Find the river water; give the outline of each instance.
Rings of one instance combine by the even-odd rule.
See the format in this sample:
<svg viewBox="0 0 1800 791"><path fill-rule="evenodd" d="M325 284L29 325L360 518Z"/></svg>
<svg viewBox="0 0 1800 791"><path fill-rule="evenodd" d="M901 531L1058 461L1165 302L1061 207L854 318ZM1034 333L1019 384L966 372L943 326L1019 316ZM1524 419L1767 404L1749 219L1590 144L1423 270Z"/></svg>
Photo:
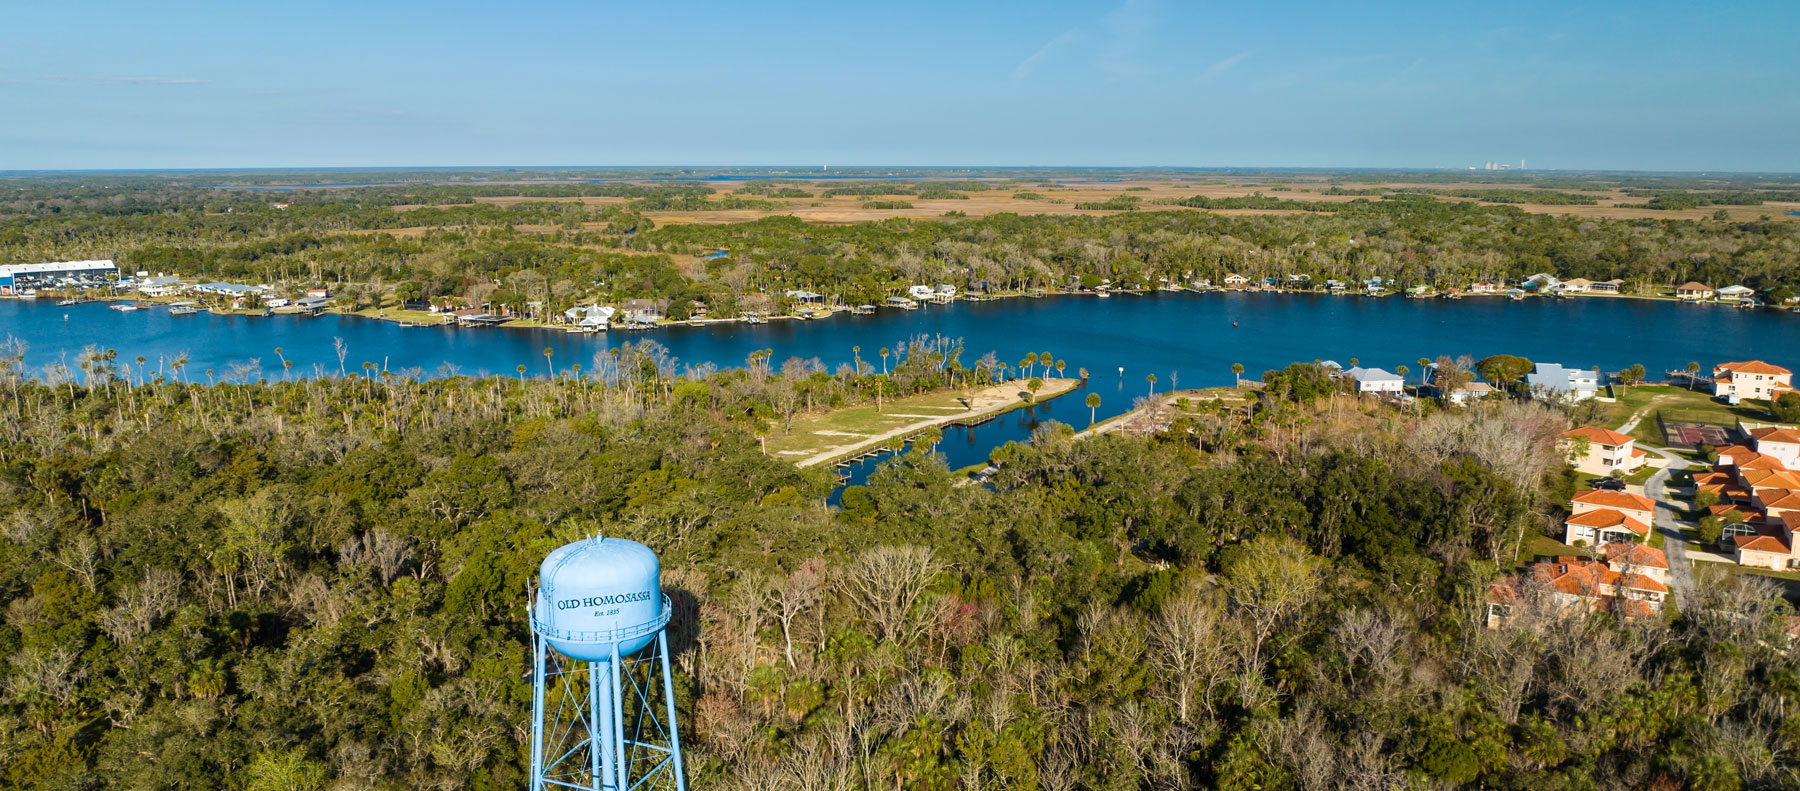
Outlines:
<svg viewBox="0 0 1800 791"><path fill-rule="evenodd" d="M281 376L277 346L299 376L338 372L337 339L345 345L344 369L355 374L365 361L395 371L418 368L425 377L449 372L513 376L522 364L532 376L546 373L545 347L558 371L577 361L590 370L594 356L622 343L655 339L685 365L737 366L756 349L773 349L776 365L791 357L817 358L830 368L852 360L852 346L861 346L863 359L880 366L879 350L925 334L965 340L965 365L991 350L1011 364L1033 351L1068 361L1068 376L1085 367L1092 376L1085 389L972 429L948 430L941 448L954 468L981 462L997 444L1023 437L1048 418L1085 427L1087 392L1101 394L1100 419L1121 413L1148 391L1147 374L1158 376L1157 390L1231 384L1231 364L1243 363L1250 378L1295 361L1359 359L1366 366L1417 368L1418 357L1507 353L1575 367L1614 370L1639 362L1655 377L1688 364L1760 358L1792 367L1800 358L1800 314L1620 298L1415 300L1295 294L1157 292L1100 298L1077 295L926 306L914 311L883 310L869 317L840 314L825 320L671 327L645 332L574 335L555 330L416 328L356 317L170 315L164 307L121 313L100 302L58 308L49 300L0 300L0 335L27 343L26 365L35 370L64 359L72 366L85 346L116 350L122 363L143 355L151 368L186 353L188 380L204 381L207 368L220 377L254 359L266 378Z"/></svg>

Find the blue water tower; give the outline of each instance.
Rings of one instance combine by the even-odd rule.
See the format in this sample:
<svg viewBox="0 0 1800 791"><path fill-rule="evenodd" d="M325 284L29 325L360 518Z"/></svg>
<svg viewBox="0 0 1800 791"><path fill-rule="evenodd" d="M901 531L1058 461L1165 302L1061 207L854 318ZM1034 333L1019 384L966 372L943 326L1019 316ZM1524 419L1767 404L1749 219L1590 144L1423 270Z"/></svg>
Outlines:
<svg viewBox="0 0 1800 791"><path fill-rule="evenodd" d="M592 538L563 546L550 553L541 564L539 588L529 609L535 660L530 790L629 791L640 788L685 790L665 628L672 612L670 602L660 589L660 564L655 554L641 543L615 538Z"/></svg>

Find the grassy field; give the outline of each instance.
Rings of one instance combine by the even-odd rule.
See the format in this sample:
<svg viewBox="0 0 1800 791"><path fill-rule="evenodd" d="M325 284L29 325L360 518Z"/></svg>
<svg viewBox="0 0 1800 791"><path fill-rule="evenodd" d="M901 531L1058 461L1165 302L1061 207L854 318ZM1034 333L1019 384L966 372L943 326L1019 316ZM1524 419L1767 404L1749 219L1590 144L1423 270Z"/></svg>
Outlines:
<svg viewBox="0 0 1800 791"><path fill-rule="evenodd" d="M1762 401L1745 401L1736 407L1714 400L1710 393L1669 385L1640 385L1625 388L1608 410L1607 425L1617 427L1641 410L1646 414L1629 435L1646 444L1661 447L1666 444L1658 419L1663 421L1734 427L1740 418L1754 422L1767 422L1771 420Z"/></svg>
<svg viewBox="0 0 1800 791"><path fill-rule="evenodd" d="M993 189L966 192L967 199L919 199L913 196L824 196L824 191L843 184L835 181L817 181L792 184L815 194L809 198L780 198L723 190L715 197L735 196L776 203L778 208L719 211L653 211L645 215L660 224L745 222L777 215L790 215L816 223L850 223L894 218L941 219L952 210L972 218L1002 213L1082 215L1107 215L1117 211L1076 208L1081 203L1099 204L1124 195L1142 199L1139 211L1202 211L1155 202L1201 195L1211 198L1243 197L1256 193L1297 201L1344 202L1361 199L1380 200L1380 196L1326 194L1333 186L1353 189L1425 187L1432 189L1493 188L1491 184L1330 183L1300 179L1278 185L1254 179L1193 181L1173 179L1145 179L1129 181L1072 180L1026 186L1001 179L975 179L990 183ZM1761 206L1714 206L1676 211L1629 208L1625 205L1645 202L1616 190L1592 191L1596 205L1514 204L1526 212L1615 219L1703 219L1722 209L1734 220L1751 221L1765 216L1779 220L1794 220L1786 214L1800 205L1772 203ZM581 202L588 205L623 205L627 199L607 197L564 198L509 196L482 196L477 201L503 205L531 201ZM898 199L913 205L903 209L870 209L862 206L871 200ZM1285 209L1214 210L1221 214L1289 214ZM1436 199L1448 202L1469 202L1475 199L1440 195ZM1542 190L1520 186L1507 188L1527 195ZM1015 198L1018 193L1036 194L1037 198ZM418 207L404 204L394 209L404 211Z"/></svg>
<svg viewBox="0 0 1800 791"><path fill-rule="evenodd" d="M878 407L873 403L799 417L794 420L791 427L771 435L766 442L767 451L774 456L797 460L839 448L846 448L879 436L930 420L946 420L972 413L995 403L993 399L977 399L973 411L964 391L947 391L898 399L887 399ZM1044 388L1036 395L1041 399L1065 392L1078 384L1079 379L1045 379ZM1014 386L1008 383L1008 399Z"/></svg>

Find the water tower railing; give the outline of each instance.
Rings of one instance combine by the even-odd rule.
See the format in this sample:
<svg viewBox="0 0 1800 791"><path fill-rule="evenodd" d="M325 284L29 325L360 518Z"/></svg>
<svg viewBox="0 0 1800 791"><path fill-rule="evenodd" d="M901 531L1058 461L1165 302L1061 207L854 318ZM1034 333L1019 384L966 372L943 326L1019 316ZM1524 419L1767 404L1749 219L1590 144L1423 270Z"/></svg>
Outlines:
<svg viewBox="0 0 1800 791"><path fill-rule="evenodd" d="M666 593L662 598L662 607L659 616L651 621L610 630L585 631L581 630L562 630L551 627L540 620L535 612L531 615L531 624L534 631L548 638L575 642L606 643L624 642L655 633L666 626L672 615L672 604Z"/></svg>

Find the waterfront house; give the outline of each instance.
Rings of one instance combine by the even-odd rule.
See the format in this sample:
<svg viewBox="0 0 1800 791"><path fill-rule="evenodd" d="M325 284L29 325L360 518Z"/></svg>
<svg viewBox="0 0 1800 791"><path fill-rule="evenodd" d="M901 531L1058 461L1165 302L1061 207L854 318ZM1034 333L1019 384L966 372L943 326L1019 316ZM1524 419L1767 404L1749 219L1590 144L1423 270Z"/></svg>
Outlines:
<svg viewBox="0 0 1800 791"><path fill-rule="evenodd" d="M1249 284L1249 278L1234 272L1227 274L1223 281L1226 286L1231 287L1241 287Z"/></svg>
<svg viewBox="0 0 1800 791"><path fill-rule="evenodd" d="M927 285L915 285L908 288L908 296L915 300L919 301L928 300L932 298L934 291L932 287Z"/></svg>
<svg viewBox="0 0 1800 791"><path fill-rule="evenodd" d="M1360 394L1369 394L1381 396L1400 396L1404 388L1404 379L1398 375L1380 368L1366 368L1358 366L1347 370L1342 375L1355 383L1356 391Z"/></svg>
<svg viewBox="0 0 1800 791"><path fill-rule="evenodd" d="M1486 382L1482 381L1471 381L1446 391L1440 387L1436 387L1439 397L1452 404L1459 406L1467 406L1470 402L1487 398L1498 391Z"/></svg>
<svg viewBox="0 0 1800 791"><path fill-rule="evenodd" d="M313 297L327 297L331 296L329 289L323 288L312 288L307 290L306 296Z"/></svg>
<svg viewBox="0 0 1800 791"><path fill-rule="evenodd" d="M653 325L661 321L666 314L668 299L629 299L622 303L619 311L625 323L643 326Z"/></svg>
<svg viewBox="0 0 1800 791"><path fill-rule="evenodd" d="M294 307L303 312L314 313L321 311L330 306L333 300L331 298L322 296L309 296L297 300L293 303Z"/></svg>
<svg viewBox="0 0 1800 791"><path fill-rule="evenodd" d="M215 294L238 299L250 296L262 291L265 287L236 284L224 282L209 282L193 286L191 290L198 293Z"/></svg>
<svg viewBox="0 0 1800 791"><path fill-rule="evenodd" d="M1504 282L1488 281L1479 281L1471 284L1468 290L1470 294L1495 294L1500 292L1504 286Z"/></svg>
<svg viewBox="0 0 1800 791"><path fill-rule="evenodd" d="M1794 390L1791 380L1792 372L1784 367L1757 360L1721 363L1713 367L1712 376L1714 394L1723 397L1735 396L1742 398L1772 399L1785 392Z"/></svg>
<svg viewBox="0 0 1800 791"><path fill-rule="evenodd" d="M1593 281L1583 278L1573 278L1563 281L1560 285L1560 291L1567 293L1585 293L1591 290L1594 284Z"/></svg>
<svg viewBox="0 0 1800 791"><path fill-rule="evenodd" d="M1387 290L1387 285L1382 277L1377 276L1364 281L1365 293L1372 295L1379 294Z"/></svg>
<svg viewBox="0 0 1800 791"><path fill-rule="evenodd" d="M1606 281L1592 282L1588 290L1595 293L1609 293L1616 294L1621 292L1624 281L1620 279L1613 279Z"/></svg>
<svg viewBox="0 0 1800 791"><path fill-rule="evenodd" d="M1532 392L1542 398L1574 402L1584 401L1594 397L1598 390L1598 374L1590 370L1570 368L1550 363L1539 363L1526 378Z"/></svg>
<svg viewBox="0 0 1800 791"><path fill-rule="evenodd" d="M1578 471L1592 475L1606 476L1618 471L1630 471L1646 463L1647 453L1635 447L1635 439L1629 435L1596 426L1582 426L1563 433L1558 447L1567 456Z"/></svg>
<svg viewBox="0 0 1800 791"><path fill-rule="evenodd" d="M1347 290L1346 284L1339 280L1333 279L1327 279L1326 284L1327 290L1333 293L1341 293Z"/></svg>
<svg viewBox="0 0 1800 791"><path fill-rule="evenodd" d="M906 297L895 296L886 298L883 304L885 307L908 310L912 310L917 308L917 303Z"/></svg>
<svg viewBox="0 0 1800 791"><path fill-rule="evenodd" d="M179 277L160 275L145 278L137 282L136 290L148 297L163 297L172 296L180 293L187 287Z"/></svg>
<svg viewBox="0 0 1800 791"><path fill-rule="evenodd" d="M1740 301L1753 298L1755 293L1753 289L1740 285L1732 285L1717 290L1714 295L1717 299L1727 301Z"/></svg>
<svg viewBox="0 0 1800 791"><path fill-rule="evenodd" d="M788 290L784 292L784 296L802 303L811 304L819 301L824 297L820 294L804 290Z"/></svg>
<svg viewBox="0 0 1800 791"><path fill-rule="evenodd" d="M936 288L932 299L942 304L946 304L955 300L957 290L955 286L947 284L939 284Z"/></svg>
<svg viewBox="0 0 1800 791"><path fill-rule="evenodd" d="M1548 292L1560 285L1561 281L1554 275L1547 273L1538 273L1526 278L1519 287L1527 291Z"/></svg>
<svg viewBox="0 0 1800 791"><path fill-rule="evenodd" d="M1695 300L1710 299L1714 294L1713 288L1701 283L1691 281L1675 287L1675 296L1680 299Z"/></svg>

